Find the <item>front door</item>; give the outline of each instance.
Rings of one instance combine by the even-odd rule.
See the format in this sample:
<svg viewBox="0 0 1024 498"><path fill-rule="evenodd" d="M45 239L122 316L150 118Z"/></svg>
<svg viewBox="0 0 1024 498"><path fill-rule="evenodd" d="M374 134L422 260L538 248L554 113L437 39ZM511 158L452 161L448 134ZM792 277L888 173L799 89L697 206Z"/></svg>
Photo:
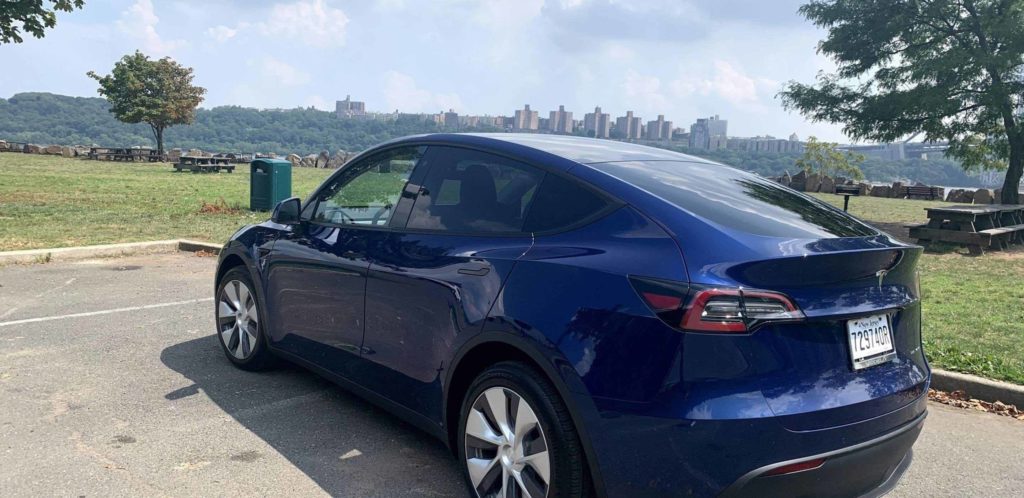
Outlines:
<svg viewBox="0 0 1024 498"><path fill-rule="evenodd" d="M404 147L383 152L349 165L340 171L311 198L303 211L305 219L275 243L268 261L267 296L272 345L302 358L337 374L350 378L363 342L365 287L371 249L386 242L397 203L424 151L423 147Z"/></svg>

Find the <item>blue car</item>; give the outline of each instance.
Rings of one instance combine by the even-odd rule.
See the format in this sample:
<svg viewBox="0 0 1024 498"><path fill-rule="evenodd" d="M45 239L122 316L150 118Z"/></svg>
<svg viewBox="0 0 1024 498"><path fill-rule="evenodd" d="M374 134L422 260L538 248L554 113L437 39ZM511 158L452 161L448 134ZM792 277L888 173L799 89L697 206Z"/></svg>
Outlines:
<svg viewBox="0 0 1024 498"><path fill-rule="evenodd" d="M226 358L244 370L264 369L280 357L319 373L443 440L457 457L471 497L672 496L879 496L893 487L911 463L911 449L923 426L930 371L922 350L920 292L916 267L922 249L899 241L821 201L758 176L684 154L615 141L533 134L434 134L393 140L363 153L328 178L303 204L297 197L280 202L269 221L239 230L223 248L216 277L216 323Z"/></svg>

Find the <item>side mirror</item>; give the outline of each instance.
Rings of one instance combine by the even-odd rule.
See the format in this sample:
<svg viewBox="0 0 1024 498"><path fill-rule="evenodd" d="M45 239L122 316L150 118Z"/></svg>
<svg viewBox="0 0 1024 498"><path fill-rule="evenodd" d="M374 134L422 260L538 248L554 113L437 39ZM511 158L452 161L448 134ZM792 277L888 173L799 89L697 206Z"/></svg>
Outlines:
<svg viewBox="0 0 1024 498"><path fill-rule="evenodd" d="M291 197L280 202L276 205L271 216L271 220L275 223L286 225L291 225L298 224L300 219L300 201L298 197Z"/></svg>

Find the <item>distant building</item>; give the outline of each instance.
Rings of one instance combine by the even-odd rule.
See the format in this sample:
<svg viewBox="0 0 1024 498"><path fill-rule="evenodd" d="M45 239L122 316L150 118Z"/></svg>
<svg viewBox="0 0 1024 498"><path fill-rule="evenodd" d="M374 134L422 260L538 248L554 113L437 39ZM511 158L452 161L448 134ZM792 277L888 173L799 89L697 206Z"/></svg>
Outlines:
<svg viewBox="0 0 1024 498"><path fill-rule="evenodd" d="M459 128L459 117L458 113L454 112L452 108L447 112L443 113L443 120L442 125L447 128Z"/></svg>
<svg viewBox="0 0 1024 498"><path fill-rule="evenodd" d="M341 101L336 101L336 116L340 118L345 118L362 117L366 115L365 102L351 100L350 95L347 95L345 100Z"/></svg>
<svg viewBox="0 0 1024 498"><path fill-rule="evenodd" d="M589 137L592 131L595 138L609 138L611 126L609 113L601 113L601 109L598 105L592 113L586 113L584 117L583 128Z"/></svg>
<svg viewBox="0 0 1024 498"><path fill-rule="evenodd" d="M734 150L740 150L756 152L777 153L803 152L805 148L805 144L799 141L797 136L794 134L788 139L781 139L770 136L746 138L731 138L727 139L727 148Z"/></svg>
<svg viewBox="0 0 1024 498"><path fill-rule="evenodd" d="M658 115L658 119L653 121L649 121L647 125L645 138L649 140L671 140L673 131L672 122L664 120L664 115Z"/></svg>
<svg viewBox="0 0 1024 498"><path fill-rule="evenodd" d="M642 121L640 117L633 117L633 111L627 111L626 115L616 118L616 130L621 137L625 139L638 139L642 138Z"/></svg>
<svg viewBox="0 0 1024 498"><path fill-rule="evenodd" d="M693 149L708 150L716 150L725 148L727 145L727 120L720 119L718 115L707 118L700 118L690 126L689 148Z"/></svg>
<svg viewBox="0 0 1024 498"><path fill-rule="evenodd" d="M570 134L573 132L573 113L569 111L565 111L564 106L560 105L557 111L550 111L547 129L553 133Z"/></svg>
<svg viewBox="0 0 1024 498"><path fill-rule="evenodd" d="M527 103L522 110L517 110L516 109L512 127L514 131L535 131L539 129L539 116L537 111L532 111Z"/></svg>

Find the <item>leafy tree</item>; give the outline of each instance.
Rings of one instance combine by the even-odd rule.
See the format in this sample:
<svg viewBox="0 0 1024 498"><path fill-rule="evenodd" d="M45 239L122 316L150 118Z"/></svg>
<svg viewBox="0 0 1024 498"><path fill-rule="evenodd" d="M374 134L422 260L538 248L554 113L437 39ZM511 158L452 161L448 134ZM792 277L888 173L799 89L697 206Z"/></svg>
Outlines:
<svg viewBox="0 0 1024 498"><path fill-rule="evenodd" d="M46 28L53 28L56 24L56 11L70 12L76 9L81 9L84 5L84 0L50 0L51 7L44 6L43 0L5 0L0 2L0 43L20 43L24 41L20 34L23 31L37 38L42 38ZM15 23L21 23L21 28Z"/></svg>
<svg viewBox="0 0 1024 498"><path fill-rule="evenodd" d="M806 143L804 154L794 162L796 166L810 173L814 172L834 177L838 174L848 175L857 180L865 178L858 165L865 160L864 156L847 151L839 151L837 143L822 142L812 135Z"/></svg>
<svg viewBox="0 0 1024 498"><path fill-rule="evenodd" d="M98 92L107 98L111 105L110 111L119 120L126 123L146 123L150 126L160 155L164 152L164 131L167 127L179 124L190 124L195 120L196 108L202 102L206 89L192 85L192 69L180 65L168 57L153 61L137 50L134 54L125 56L115 64L112 74L102 77L91 71L87 75L100 83Z"/></svg>
<svg viewBox="0 0 1024 498"><path fill-rule="evenodd" d="M789 83L781 95L785 107L798 110L816 121L844 123L844 132L857 139L895 141L910 134L923 133L926 140L947 140L951 146L946 154L961 160L965 168L1006 168L1001 203L1015 203L1024 165L1024 124L1020 123L1024 94L1024 0L813 0L799 8L801 13L815 24L828 30L827 38L819 44L819 51L834 59L839 69L833 74L819 74L816 84Z"/></svg>

